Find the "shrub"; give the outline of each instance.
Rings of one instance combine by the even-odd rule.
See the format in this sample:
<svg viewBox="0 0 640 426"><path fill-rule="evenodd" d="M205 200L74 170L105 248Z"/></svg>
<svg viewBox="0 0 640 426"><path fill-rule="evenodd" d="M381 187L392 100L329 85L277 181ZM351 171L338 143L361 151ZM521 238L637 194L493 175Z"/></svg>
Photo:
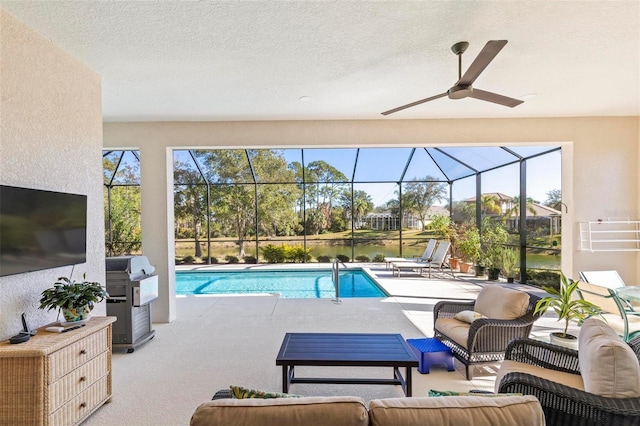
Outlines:
<svg viewBox="0 0 640 426"><path fill-rule="evenodd" d="M182 259L182 263L187 264L192 264L195 262L195 258L193 256L189 255L187 256L186 256Z"/></svg>
<svg viewBox="0 0 640 426"><path fill-rule="evenodd" d="M257 264L258 262L257 258L254 256L248 255L243 257L244 261L244 262L248 264Z"/></svg>
<svg viewBox="0 0 640 426"><path fill-rule="evenodd" d="M538 270L528 269L526 270L527 276L527 284L539 286L541 287L546 286L554 288L558 291L560 289L561 275L559 271Z"/></svg>
<svg viewBox="0 0 640 426"><path fill-rule="evenodd" d="M321 255L319 256L317 256L317 261L320 263L331 263L331 260L329 256Z"/></svg>
<svg viewBox="0 0 640 426"><path fill-rule="evenodd" d="M377 262L380 263L385 261L385 255L381 253L379 253L375 255L373 259L373 262Z"/></svg>
<svg viewBox="0 0 640 426"><path fill-rule="evenodd" d="M239 261L238 257L230 255L226 255L228 256L225 256L225 260L230 264L235 264L239 263Z"/></svg>
<svg viewBox="0 0 640 426"><path fill-rule="evenodd" d="M270 244L260 248L260 249L265 260L269 263L284 263L286 256L286 249L284 245L280 246L277 246Z"/></svg>
<svg viewBox="0 0 640 426"><path fill-rule="evenodd" d="M342 254L337 254L336 257L339 260L344 263L346 263L350 261L350 260L349 256Z"/></svg>
<svg viewBox="0 0 640 426"><path fill-rule="evenodd" d="M359 262L368 262L372 261L370 259L367 255L359 255L358 257L357 255L355 259Z"/></svg>
<svg viewBox="0 0 640 426"><path fill-rule="evenodd" d="M285 245L284 247L285 259L294 262L303 262L311 260L310 249L305 249L301 246L289 246Z"/></svg>

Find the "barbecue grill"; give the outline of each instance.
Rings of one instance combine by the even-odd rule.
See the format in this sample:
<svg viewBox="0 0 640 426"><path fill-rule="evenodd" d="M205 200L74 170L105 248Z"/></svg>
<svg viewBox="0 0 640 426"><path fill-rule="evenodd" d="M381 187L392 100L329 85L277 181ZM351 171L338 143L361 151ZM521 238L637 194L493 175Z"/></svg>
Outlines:
<svg viewBox="0 0 640 426"><path fill-rule="evenodd" d="M107 302L107 315L117 317L117 321L113 325L113 337L112 341L114 349L126 349L130 354L137 347L154 337L155 333L152 329L151 316L151 304L158 296L158 278L155 272L155 267L150 264L146 256L106 257L106 289L109 295Z"/></svg>

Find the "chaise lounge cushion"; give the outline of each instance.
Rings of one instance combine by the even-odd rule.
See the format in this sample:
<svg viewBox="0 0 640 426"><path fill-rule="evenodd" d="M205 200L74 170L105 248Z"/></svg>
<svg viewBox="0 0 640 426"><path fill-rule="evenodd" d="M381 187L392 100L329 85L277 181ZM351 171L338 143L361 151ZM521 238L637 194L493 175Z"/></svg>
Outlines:
<svg viewBox="0 0 640 426"><path fill-rule="evenodd" d="M489 318L501 320L513 320L522 316L527 312L529 301L529 295L525 292L494 285L489 285L482 288L477 298L473 310Z"/></svg>
<svg viewBox="0 0 640 426"><path fill-rule="evenodd" d="M579 350L578 355L581 373L584 383L584 390L597 395L614 398L640 397L640 365L637 358L629 345L622 341L615 331L604 322L596 318L591 318L584 321L579 334Z"/></svg>
<svg viewBox="0 0 640 426"><path fill-rule="evenodd" d="M489 398L478 396L447 396L435 398L391 398L371 401L369 407L370 426L390 426L459 425L489 426L502 425L544 425L545 421L543 412L537 399L532 396L507 396L499 398Z"/></svg>
<svg viewBox="0 0 640 426"><path fill-rule="evenodd" d="M368 417L367 408L363 399L358 397L342 396L340 397L304 397L300 398L242 399L220 399L201 404L194 413L191 419L191 426L220 425L234 425L253 426L276 425L280 426L295 425L323 426L327 425L344 426L368 426Z"/></svg>

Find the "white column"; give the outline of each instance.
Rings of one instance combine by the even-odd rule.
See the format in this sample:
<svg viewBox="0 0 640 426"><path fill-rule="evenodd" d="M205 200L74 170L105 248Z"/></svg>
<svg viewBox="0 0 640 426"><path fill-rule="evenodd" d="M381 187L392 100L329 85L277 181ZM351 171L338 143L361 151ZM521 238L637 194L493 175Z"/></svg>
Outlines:
<svg viewBox="0 0 640 426"><path fill-rule="evenodd" d="M152 322L170 322L176 319L175 288L175 270L174 249L175 245L173 227L174 218L173 193L173 168L172 149L159 144L147 143L140 146L141 203L142 252L156 268L159 285L159 298L152 303Z"/></svg>

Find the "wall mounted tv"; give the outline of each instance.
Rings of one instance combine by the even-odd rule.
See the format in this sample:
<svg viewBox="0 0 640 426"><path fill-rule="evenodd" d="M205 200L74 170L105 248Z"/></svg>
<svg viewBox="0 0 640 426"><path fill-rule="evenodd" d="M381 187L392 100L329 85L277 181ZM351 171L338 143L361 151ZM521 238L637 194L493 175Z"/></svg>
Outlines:
<svg viewBox="0 0 640 426"><path fill-rule="evenodd" d="M86 262L87 196L81 195L0 185L0 276L4 276Z"/></svg>

